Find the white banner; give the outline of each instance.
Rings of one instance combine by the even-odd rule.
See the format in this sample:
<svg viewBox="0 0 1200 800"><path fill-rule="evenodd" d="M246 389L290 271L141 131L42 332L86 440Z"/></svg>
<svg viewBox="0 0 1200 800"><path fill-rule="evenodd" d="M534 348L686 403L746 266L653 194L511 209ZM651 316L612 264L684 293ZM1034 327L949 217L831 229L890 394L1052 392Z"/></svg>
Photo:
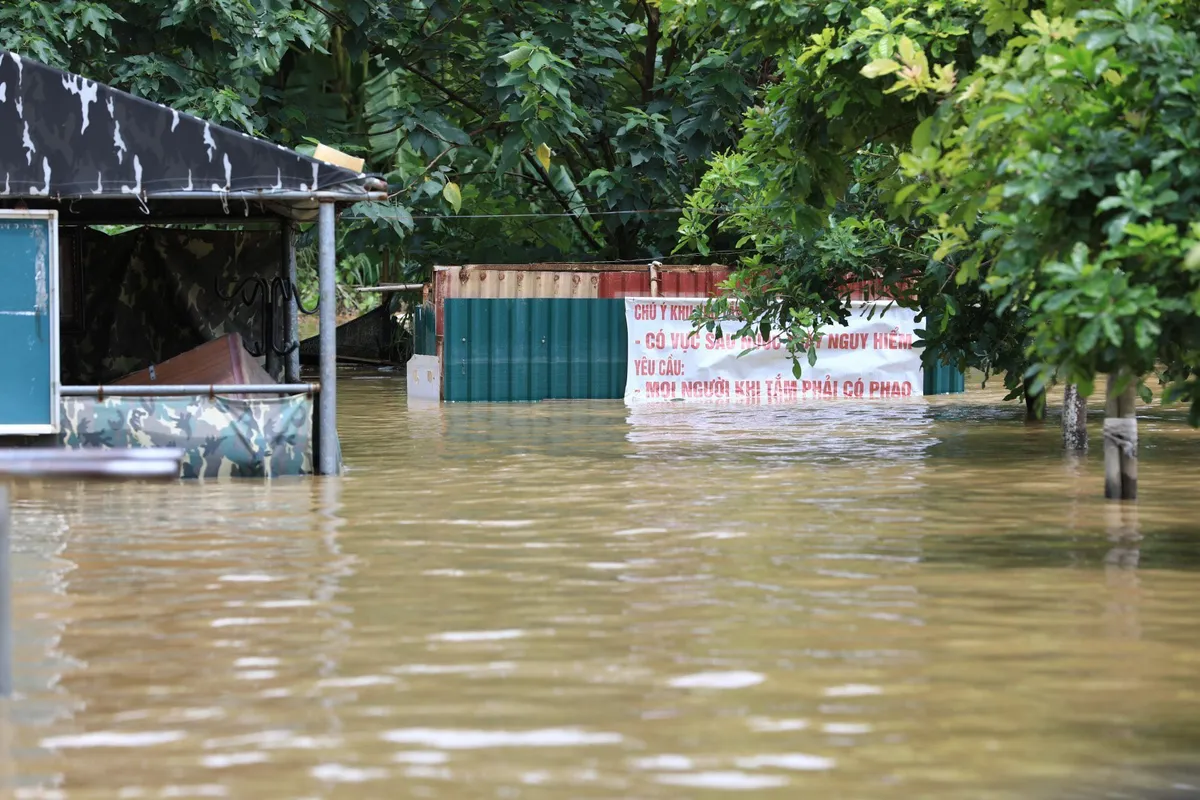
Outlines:
<svg viewBox="0 0 1200 800"><path fill-rule="evenodd" d="M827 329L817 344L817 361L813 367L802 357L803 377L795 380L786 347L777 337L765 341L760 337L731 338L742 326L737 320L722 324L724 339L703 330L693 334L691 316L701 300L697 298L625 298L628 333L628 359L625 402L631 404L679 400L724 403L778 404L807 399L848 400L901 400L924 396L920 348L915 348L915 312L884 303L853 303L849 325ZM868 320L868 309L874 304L876 313Z"/></svg>

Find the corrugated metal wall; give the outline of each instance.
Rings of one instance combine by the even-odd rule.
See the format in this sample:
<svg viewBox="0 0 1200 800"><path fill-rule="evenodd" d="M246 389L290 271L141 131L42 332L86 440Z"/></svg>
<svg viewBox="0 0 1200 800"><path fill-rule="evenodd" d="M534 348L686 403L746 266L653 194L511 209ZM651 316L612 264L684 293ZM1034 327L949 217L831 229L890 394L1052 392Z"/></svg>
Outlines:
<svg viewBox="0 0 1200 800"><path fill-rule="evenodd" d="M416 321L416 354L442 356L444 401L534 401L546 399L618 399L623 397L627 360L627 339L623 297L651 295L649 265L603 264L542 264L534 265L471 265L434 268L433 303L420 307ZM659 272L659 295L666 297L703 297L718 294L718 285L729 277L729 268L717 265L662 268ZM964 391L964 376L952 367L935 365L924 370L924 394L931 395ZM877 295L877 285L847 284L856 297Z"/></svg>
<svg viewBox="0 0 1200 800"><path fill-rule="evenodd" d="M965 392L965 375L955 367L938 363L933 365L925 364L923 371L923 392L926 396L957 393Z"/></svg>
<svg viewBox="0 0 1200 800"><path fill-rule="evenodd" d="M550 298L595 299L599 296L600 274L567 270L527 269L484 266L437 267L435 271L435 296L442 299L461 298Z"/></svg>
<svg viewBox="0 0 1200 800"><path fill-rule="evenodd" d="M702 267L662 267L658 273L660 297L708 297L718 294L718 285L729 277L729 269L721 266ZM649 269L643 268L636 271L611 271L600 275L599 296L605 298L648 297L652 295Z"/></svg>
<svg viewBox="0 0 1200 800"><path fill-rule="evenodd" d="M434 289L435 299L461 298L621 298L629 296L652 296L649 265L634 265L551 264L547 265L479 265L435 267ZM700 297L716 295L718 284L728 279L730 268L718 265L701 266L664 266L657 269L660 295L664 297Z"/></svg>
<svg viewBox="0 0 1200 800"><path fill-rule="evenodd" d="M497 299L459 298L446 300L442 309L445 317L443 348L443 398L447 401L534 401L548 399L618 399L623 396L627 358L627 337L623 299Z"/></svg>
<svg viewBox="0 0 1200 800"><path fill-rule="evenodd" d="M432 304L425 303L414 308L414 355L436 355L436 323L434 310Z"/></svg>
<svg viewBox="0 0 1200 800"><path fill-rule="evenodd" d="M650 296L650 264L589 263L551 263L506 265L484 264L453 266L435 266L433 276L434 354L442 355L444 348L445 302L452 299L566 299L577 300L614 299L630 296ZM660 294L665 297L700 297L717 293L716 286L729 276L729 268L722 265L667 266L658 268Z"/></svg>

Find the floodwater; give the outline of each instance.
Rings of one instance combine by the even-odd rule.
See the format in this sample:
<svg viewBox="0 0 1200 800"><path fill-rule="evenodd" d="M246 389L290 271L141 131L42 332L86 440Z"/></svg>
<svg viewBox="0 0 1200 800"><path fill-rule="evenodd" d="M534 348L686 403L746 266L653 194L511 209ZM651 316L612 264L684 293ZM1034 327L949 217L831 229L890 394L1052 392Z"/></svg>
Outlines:
<svg viewBox="0 0 1200 800"><path fill-rule="evenodd" d="M1084 460L1063 459L1055 418L1029 428L997 389L899 405L629 410L617 401L409 408L402 377L348 372L339 388L346 478L147 485L26 485L15 490L16 688L0 727L0 779L17 798L1067 798L1200 796L1200 437L1173 411L1143 409L1140 502L1134 509L1104 502L1097 413L1090 426L1096 446Z"/></svg>

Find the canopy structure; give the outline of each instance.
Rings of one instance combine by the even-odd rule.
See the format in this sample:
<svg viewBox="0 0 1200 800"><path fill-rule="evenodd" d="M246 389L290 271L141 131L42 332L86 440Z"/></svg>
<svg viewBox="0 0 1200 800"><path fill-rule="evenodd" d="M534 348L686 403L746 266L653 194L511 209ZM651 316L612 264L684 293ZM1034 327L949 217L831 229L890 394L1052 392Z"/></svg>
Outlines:
<svg viewBox="0 0 1200 800"><path fill-rule="evenodd" d="M386 185L380 178L355 172L215 124L0 49L0 200L22 198L30 208L64 201L63 219L85 221L123 215L131 222L146 216L161 222L188 216L271 216L302 220L314 220L321 200L343 203L386 198Z"/></svg>
<svg viewBox="0 0 1200 800"><path fill-rule="evenodd" d="M379 177L356 172L294 151L0 49L0 209L55 209L60 225L244 222L265 219L280 221L284 229L283 279L295 287L294 222L315 220L319 222L320 353L319 431L321 475L338 472L336 425L336 329L335 232L337 207L361 201L386 201L386 183ZM296 342L297 320L293 301L285 316L285 342ZM285 375L294 384L299 374L298 349L289 355ZM268 351L268 371L273 371Z"/></svg>

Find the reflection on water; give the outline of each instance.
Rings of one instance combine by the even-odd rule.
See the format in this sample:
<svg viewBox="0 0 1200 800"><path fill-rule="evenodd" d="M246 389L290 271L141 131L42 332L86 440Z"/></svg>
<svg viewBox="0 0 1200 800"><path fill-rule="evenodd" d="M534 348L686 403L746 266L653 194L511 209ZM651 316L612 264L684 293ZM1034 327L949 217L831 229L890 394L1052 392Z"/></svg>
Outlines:
<svg viewBox="0 0 1200 800"><path fill-rule="evenodd" d="M26 485L16 491L17 696L0 722L0 776L19 798L300 797L560 798L565 797L1200 797L1200 615L1200 497L1194 490L1200 440L1172 410L1150 409L1142 432L1141 503L1133 509L1103 502L1100 448L1077 460L1061 456L1056 421L1027 426L999 389L895 406L822 404L746 409L664 406L634 409L603 402L408 407L403 380L350 374L341 385L343 448L351 471L342 479L196 483L171 486Z"/></svg>

